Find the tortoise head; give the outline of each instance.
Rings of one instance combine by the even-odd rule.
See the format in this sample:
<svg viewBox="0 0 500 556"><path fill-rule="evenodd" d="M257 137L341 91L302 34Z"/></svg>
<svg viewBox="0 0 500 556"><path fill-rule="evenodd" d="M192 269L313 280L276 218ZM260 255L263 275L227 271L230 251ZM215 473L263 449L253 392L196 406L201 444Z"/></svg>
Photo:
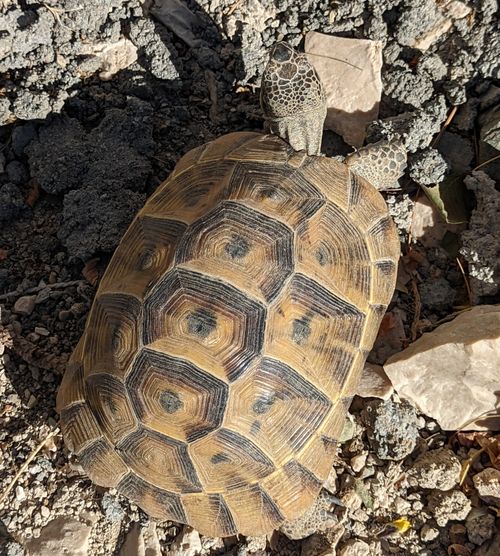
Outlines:
<svg viewBox="0 0 500 556"><path fill-rule="evenodd" d="M277 42L270 51L270 57L262 77L261 94L261 104L269 131L283 138L296 150L306 150L309 155L319 155L324 121L326 114L326 100L323 88L317 73L305 55L297 52L284 42Z"/></svg>

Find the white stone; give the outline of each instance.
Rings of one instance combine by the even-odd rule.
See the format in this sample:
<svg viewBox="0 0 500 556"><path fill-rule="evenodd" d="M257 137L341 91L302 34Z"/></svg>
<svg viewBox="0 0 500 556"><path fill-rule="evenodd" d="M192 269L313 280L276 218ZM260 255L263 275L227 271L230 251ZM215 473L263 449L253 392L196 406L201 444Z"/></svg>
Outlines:
<svg viewBox="0 0 500 556"><path fill-rule="evenodd" d="M38 538L32 539L26 544L27 556L52 556L57 555L88 556L88 543L91 530L91 526L80 522L72 518L60 517L51 521L42 529Z"/></svg>
<svg viewBox="0 0 500 556"><path fill-rule="evenodd" d="M184 525L183 529L175 539L167 553L168 556L195 556L201 553L202 545L199 533L190 527Z"/></svg>
<svg viewBox="0 0 500 556"><path fill-rule="evenodd" d="M425 247L435 247L441 244L441 242L447 231L456 233L464 229L464 225L454 224L447 224L434 205L426 196L422 194L418 198L414 204L410 228L410 235L413 240L419 240Z"/></svg>
<svg viewBox="0 0 500 556"><path fill-rule="evenodd" d="M482 305L460 314L451 322L443 324L431 332L425 334L405 350L391 357L385 365L384 369L400 397L410 401L419 408L422 413L435 419L443 430L456 430L463 427L467 430L497 429L500 425L499 419L479 419L485 412L496 411L500 406L498 394L500 383L500 306Z"/></svg>
<svg viewBox="0 0 500 556"><path fill-rule="evenodd" d="M361 397L374 397L386 400L390 398L394 390L393 387L382 366L369 363L365 363L362 373L360 381L357 388L356 394Z"/></svg>
<svg viewBox="0 0 500 556"><path fill-rule="evenodd" d="M310 31L305 38L305 51L310 61L316 69L325 88L328 108L325 127L341 135L347 143L355 147L360 147L364 142L366 125L377 118L382 90L381 72L382 62L382 43L378 41L344 38L326 35Z"/></svg>
<svg viewBox="0 0 500 556"><path fill-rule="evenodd" d="M126 68L137 60L137 48L128 38L123 38L113 43L90 43L83 47L83 53L97 57L100 61L100 70L99 77L103 80L107 80L111 79L113 75Z"/></svg>
<svg viewBox="0 0 500 556"><path fill-rule="evenodd" d="M477 474L473 478L474 486L475 486L481 499L485 501L486 503L495 505L500 508L500 470L491 467L484 470Z"/></svg>

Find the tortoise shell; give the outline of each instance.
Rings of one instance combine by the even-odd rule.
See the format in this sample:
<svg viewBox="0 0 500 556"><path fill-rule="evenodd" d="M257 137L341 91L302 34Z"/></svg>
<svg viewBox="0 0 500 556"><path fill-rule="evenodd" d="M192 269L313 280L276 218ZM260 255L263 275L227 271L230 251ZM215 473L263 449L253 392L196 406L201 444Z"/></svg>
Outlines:
<svg viewBox="0 0 500 556"><path fill-rule="evenodd" d="M187 523L206 535L216 536L265 534L311 507L329 473L347 409L395 285L399 241L384 200L375 188L340 162L295 151L277 136L243 132L228 134L186 154L132 222L115 253L102 280L82 338L71 358L57 398L64 438L91 479L100 486L114 487L153 517Z"/></svg>

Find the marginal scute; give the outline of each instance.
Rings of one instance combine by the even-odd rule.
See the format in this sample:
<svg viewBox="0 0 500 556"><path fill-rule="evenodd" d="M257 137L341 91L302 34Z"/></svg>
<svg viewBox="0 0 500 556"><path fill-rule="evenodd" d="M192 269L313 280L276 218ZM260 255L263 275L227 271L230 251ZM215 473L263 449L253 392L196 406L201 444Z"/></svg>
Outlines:
<svg viewBox="0 0 500 556"><path fill-rule="evenodd" d="M283 522L284 517L275 501L272 498L260 485L255 484L250 486L243 490L233 490L226 493L224 497L236 523L238 531L244 535L255 535L255 532L261 533L266 531L270 531L278 527Z"/></svg>
<svg viewBox="0 0 500 556"><path fill-rule="evenodd" d="M186 515L182 504L180 495L173 492L166 491L142 479L131 472L124 477L117 486L118 491L138 505L154 518L166 520L171 520L182 523L187 523Z"/></svg>
<svg viewBox="0 0 500 556"><path fill-rule="evenodd" d="M106 293L96 297L87 324L85 332L84 357L84 374L87 379L91 374L106 373L112 369L114 375L123 378L127 373L131 362L138 348L138 330L140 322L142 308L138 298L119 293L110 294Z"/></svg>
<svg viewBox="0 0 500 556"><path fill-rule="evenodd" d="M182 502L186 512L188 523L197 523L200 530L203 530L205 535L214 536L230 536L236 534L238 530L223 495L217 494L194 493L182 495Z"/></svg>
<svg viewBox="0 0 500 556"><path fill-rule="evenodd" d="M75 405L71 405L65 408L61 412L61 429L69 449L77 455L86 447L102 437L102 431L93 413L90 409L87 403L80 403Z"/></svg>
<svg viewBox="0 0 500 556"><path fill-rule="evenodd" d="M137 217L132 223L115 253L107 271L100 284L100 292L115 292L126 293L142 299L146 293L149 285L155 283L170 267L174 261L175 249L176 245L186 228L186 224L178 221L154 217L147 214Z"/></svg>
<svg viewBox="0 0 500 556"><path fill-rule="evenodd" d="M201 492L201 486L194 468L190 460L186 444L156 432L145 429L139 429L122 440L116 447L123 460L138 476L162 489L174 492Z"/></svg>
<svg viewBox="0 0 500 556"><path fill-rule="evenodd" d="M129 471L122 459L116 451L113 445L105 439L102 438L87 446L78 456L79 461L92 481L99 485L110 488L117 487L118 484Z"/></svg>

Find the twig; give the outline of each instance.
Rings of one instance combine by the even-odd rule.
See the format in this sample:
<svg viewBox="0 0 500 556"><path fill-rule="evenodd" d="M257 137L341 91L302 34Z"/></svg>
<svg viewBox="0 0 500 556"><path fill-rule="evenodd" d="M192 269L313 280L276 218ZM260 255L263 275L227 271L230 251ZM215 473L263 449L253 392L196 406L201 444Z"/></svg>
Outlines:
<svg viewBox="0 0 500 556"><path fill-rule="evenodd" d="M457 257L456 256L456 261L459 268L462 274L464 282L466 287L470 305L473 306L473 302L472 293L470 287L469 282L462 264L459 258Z"/></svg>
<svg viewBox="0 0 500 556"><path fill-rule="evenodd" d="M418 323L420 319L422 305L421 304L420 293L419 295L418 289L415 278L412 278L410 282L413 296L414 298L415 310L413 320L411 326L411 341L413 342L416 340L417 336Z"/></svg>
<svg viewBox="0 0 500 556"><path fill-rule="evenodd" d="M83 280L73 280L75 281L61 282L52 284L48 284L43 286L39 286L27 289L23 291L13 291L0 295L0 301L8 299L12 297L20 297L24 295L36 293L48 288L51 289L62 289L68 287L78 286L84 282Z"/></svg>
<svg viewBox="0 0 500 556"><path fill-rule="evenodd" d="M484 166L498 159L500 159L500 154L482 163L475 167L472 171L475 171Z"/></svg>
<svg viewBox="0 0 500 556"><path fill-rule="evenodd" d="M58 426L50 432L49 433L30 454L19 470L13 478L8 486L4 492L0 497L0 503L1 505L24 472L25 472L28 467L30 463L36 456L48 441L50 439L54 436L60 432Z"/></svg>
<svg viewBox="0 0 500 556"><path fill-rule="evenodd" d="M245 0L236 0L236 2L230 6L228 12L227 10L226 16L228 16L232 14L244 1Z"/></svg>
<svg viewBox="0 0 500 556"><path fill-rule="evenodd" d="M458 106L454 106L451 110L449 114L440 131L430 146L434 147L437 145L447 128L451 123L458 109Z"/></svg>

